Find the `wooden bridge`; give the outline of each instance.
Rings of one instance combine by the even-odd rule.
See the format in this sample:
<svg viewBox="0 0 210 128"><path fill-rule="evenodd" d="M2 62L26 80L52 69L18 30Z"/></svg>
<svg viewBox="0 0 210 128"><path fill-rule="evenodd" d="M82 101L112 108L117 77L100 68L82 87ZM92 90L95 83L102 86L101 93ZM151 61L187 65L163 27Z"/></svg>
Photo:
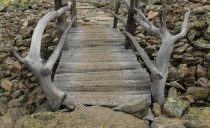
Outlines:
<svg viewBox="0 0 210 128"><path fill-rule="evenodd" d="M126 23L118 14L121 3L121 0L117 0L115 11L113 12L114 20L113 27L98 26L94 25L88 26L77 26L76 0L63 7L62 0L55 0L55 11L49 12L40 20L34 31L29 53L25 58L20 57L17 52L13 51L13 56L22 63L29 67L39 82L42 87L47 99L49 102L53 111L60 110L63 106L73 110L76 103L81 103L85 105L92 105L113 107L136 99L143 100L149 100L151 103L151 91L152 93L152 97L155 102L163 103L164 99L164 91L167 75L170 56L175 42L186 35L187 31L187 24L189 16L189 12L186 13L181 32L174 36L170 34L166 26L166 18L164 10L161 12L160 17L161 28L155 27L140 11L136 9L139 0L130 0L130 5L126 0L122 0L125 6L128 10L128 18ZM162 44L158 53L156 67L152 62L144 50L138 43L134 37L136 26L136 21L148 32L159 36L162 40ZM42 36L48 23L55 18L57 18L57 27L59 39L59 43L52 54L47 61L43 60L40 55L41 42ZM133 45L135 49L142 58L154 79L152 83L148 72L141 65L137 60L136 56L130 46ZM71 13L71 23L66 27L66 22L65 11L68 11L69 9ZM117 21L119 20L124 24L123 31L126 36L126 38L117 27ZM52 70L58 59L60 61L55 73L54 78L52 78ZM141 18L137 18L137 14L142 17Z"/></svg>
<svg viewBox="0 0 210 128"><path fill-rule="evenodd" d="M54 79L54 83L57 88L61 90L67 94L67 99L73 100L80 103L87 105L112 106L111 107L117 106L128 101L138 99L146 99L150 101L151 99L150 91L151 87L151 81L147 72L141 65L138 61L132 49L125 50L125 45L126 41L125 38L118 29L109 28L101 26L90 26L86 27L82 26L77 27L79 28L74 28L69 31L66 41L68 42L68 51L63 51L61 57Z"/></svg>

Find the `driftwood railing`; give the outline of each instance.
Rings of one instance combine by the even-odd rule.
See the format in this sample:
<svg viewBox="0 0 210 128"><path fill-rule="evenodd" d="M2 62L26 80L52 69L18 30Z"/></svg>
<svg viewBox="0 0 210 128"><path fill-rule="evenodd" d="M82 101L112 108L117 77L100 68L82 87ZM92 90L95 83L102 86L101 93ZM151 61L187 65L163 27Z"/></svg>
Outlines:
<svg viewBox="0 0 210 128"><path fill-rule="evenodd" d="M28 54L25 58L20 57L13 49L13 56L19 61L27 66L33 73L39 82L41 86L42 87L47 99L49 102L52 110L54 111L59 110L64 101L66 96L65 96L64 92L63 92L55 87L51 79L51 73L54 66L56 62L59 57L62 50L64 46L65 42L67 35L68 32L73 26L76 27L76 21L77 17L76 14L76 10L73 11L75 15L70 15L73 17L69 25L66 28L66 21L65 12L69 10L76 9L76 3L74 0L73 4L69 2L69 4L63 7L62 6L62 0L55 0L55 6L57 11L52 11L46 14L43 18L39 20L38 24L35 29L33 34L29 53ZM40 54L41 42L42 36L47 25L53 18L57 18L57 25L59 40L59 42L57 46L54 50L52 54L47 61L45 61L41 58ZM65 104L67 108L69 106Z"/></svg>
<svg viewBox="0 0 210 128"><path fill-rule="evenodd" d="M153 83L153 85L151 89L153 101L162 104L164 103L164 93L165 85L168 73L168 68L169 64L170 56L173 50L174 44L180 39L186 36L187 32L189 15L190 15L190 11L187 11L185 14L181 32L179 34L175 35L171 35L168 30L167 28L166 19L166 15L164 10L161 11L159 16L160 18L160 28L155 27L146 17L142 12L138 10L138 1L140 0L130 0L130 4L125 0L118 0L116 3L115 13L113 12L114 17L114 22L113 27L116 28L117 26L117 20L121 21L124 25L123 30L125 34L127 37L127 43L125 47L129 48L131 43L132 43L137 51L141 56L145 64L151 73L152 77L154 78ZM139 44L137 40L136 40L134 36L136 28L135 22L136 24L136 22L145 30L146 30L149 34L157 36L162 40L161 46L158 52L156 59L156 64L153 64L151 60L144 50ZM128 10L128 17L127 22L121 17L118 14L120 6L122 2Z"/></svg>

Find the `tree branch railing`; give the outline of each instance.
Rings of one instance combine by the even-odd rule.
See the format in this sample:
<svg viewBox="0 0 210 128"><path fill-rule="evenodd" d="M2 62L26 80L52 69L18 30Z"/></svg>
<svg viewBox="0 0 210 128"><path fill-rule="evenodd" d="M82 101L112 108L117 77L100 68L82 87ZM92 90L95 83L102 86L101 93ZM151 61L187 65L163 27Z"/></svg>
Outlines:
<svg viewBox="0 0 210 128"><path fill-rule="evenodd" d="M168 73L169 62L170 60L170 56L173 50L174 44L180 39L186 36L188 28L188 20L190 15L190 11L187 11L185 14L181 32L179 34L175 35L171 35L168 29L167 30L166 18L166 14L165 10L161 10L160 15L159 13L160 23L160 28L155 27L146 17L142 12L137 9L137 4L136 0L131 0L130 7L128 4L127 0L123 0L123 2L128 10L129 11L127 24L125 24L126 22L123 18L118 15L114 13L112 13L115 18L116 18L124 24L123 30L125 34L131 41L135 48L142 58L145 64L150 71L153 79L153 85L151 89L152 97L154 101L159 103L162 104L164 103L164 93L166 81ZM144 50L138 43L134 36L135 32L135 24L136 22L147 32L152 35L158 36L162 41L161 45L156 58L156 62L154 65L148 55L146 54ZM135 20L129 22L129 18Z"/></svg>
<svg viewBox="0 0 210 128"><path fill-rule="evenodd" d="M78 16L74 16L67 28L65 27L64 32L63 30L63 26L66 26L65 25L60 24L64 22L62 18L65 14L65 12L71 9L72 7L72 3L69 3L68 5L58 9L57 11L52 11L43 16L44 17L39 20L38 24L35 29L33 34L30 49L28 55L24 58L21 57L17 52L13 50L12 53L15 58L19 61L27 66L32 72L35 76L39 82L45 94L48 101L49 101L52 111L54 111L59 110L66 96L63 91L62 91L55 87L51 79L51 75L52 69L55 64L61 53L62 49L64 46L68 31L70 30L75 23ZM47 61L45 61L41 58L40 54L41 44L41 40L45 29L48 23L54 18L58 18L57 23L58 33L61 32L59 36L59 42L52 54ZM62 30L61 28L60 30L60 26L62 26ZM59 21L59 19L62 19L62 20Z"/></svg>

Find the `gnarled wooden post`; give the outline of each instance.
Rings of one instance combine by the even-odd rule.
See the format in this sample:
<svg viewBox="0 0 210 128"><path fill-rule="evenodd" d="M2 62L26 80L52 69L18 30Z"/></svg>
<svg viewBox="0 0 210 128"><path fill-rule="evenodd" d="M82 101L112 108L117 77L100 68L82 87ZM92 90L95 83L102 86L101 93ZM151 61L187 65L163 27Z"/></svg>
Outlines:
<svg viewBox="0 0 210 128"><path fill-rule="evenodd" d="M133 17L135 13L135 8L139 7L138 6L138 1L140 0L130 0L130 6L128 14L127 24L126 29L130 34L134 35L136 31L136 27L134 18ZM128 38L127 37L126 42L125 48L128 49L129 49L131 44L131 40ZM124 2L126 6L129 6L125 3L127 3L126 1Z"/></svg>
<svg viewBox="0 0 210 128"><path fill-rule="evenodd" d="M66 27L66 16L64 12L60 17L57 18L57 22L55 23L57 23L57 27L58 37L60 39ZM55 8L56 11L63 7L63 0L54 0Z"/></svg>
<svg viewBox="0 0 210 128"><path fill-rule="evenodd" d="M115 5L115 14L117 14L118 15L121 2L122 1L118 0L117 1ZM117 28L117 24L118 20L115 16L114 19L113 24L113 28Z"/></svg>
<svg viewBox="0 0 210 128"><path fill-rule="evenodd" d="M127 36L131 41L141 56L144 61L145 64L150 71L154 79L153 81L153 85L151 89L152 93L152 97L154 101L159 103L162 104L164 103L164 95L165 85L168 74L168 68L169 64L170 56L173 50L174 44L180 39L184 37L187 33L188 21L190 13L188 10L185 14L181 32L179 34L175 35L171 35L168 30L167 28L165 11L163 10L161 11L160 16L160 23L161 27L159 28L155 27L138 9L135 9L136 13L138 13L139 14L141 18L139 18L136 14L134 17L135 21L137 21L143 28L145 30L152 35L155 35L159 37L162 41L161 46L158 52L158 54L156 60L156 64L154 65L148 56L145 52L143 48L139 45L137 41L132 34L125 30L125 28L124 27L124 31ZM125 21L119 16L114 13L112 14L119 20L125 24ZM127 8L129 8L129 7L126 3Z"/></svg>
<svg viewBox="0 0 210 128"><path fill-rule="evenodd" d="M71 19L72 19L77 15L76 6L76 0L72 0L72 6L70 14L71 12ZM76 18L75 22L74 22L72 27L75 28L77 28L77 20Z"/></svg>
<svg viewBox="0 0 210 128"><path fill-rule="evenodd" d="M162 10L160 14L160 23L161 27L159 28L155 27L140 11L136 9L137 13L139 14L141 18L138 18L136 14L134 17L134 19L150 34L158 36L162 41L158 54L156 58L156 66L163 76L163 78L161 79L157 79L153 80L153 85L151 91L152 91L152 95L154 102L159 102L157 103L163 104L164 102L164 95L165 85L168 74L168 70L170 57L174 47L174 45L177 41L185 36L186 36L187 33L188 21L190 13L190 11L188 11L185 13L184 20L182 27L182 29L180 33L176 35L171 35L167 29L166 18L165 10Z"/></svg>
<svg viewBox="0 0 210 128"><path fill-rule="evenodd" d="M71 6L72 5L68 5L68 6L63 7L56 11L52 11L46 14L43 18L39 20L38 24L35 29L33 34L29 53L28 54L25 58L22 58L13 50L12 54L16 59L27 66L33 73L39 82L41 86L42 87L47 99L49 102L52 110L54 111L59 110L62 103L65 97L65 93L55 87L51 80L51 72L53 67L59 56L64 45L65 40L68 32L72 25L72 23L77 18L74 18L70 24L65 30L62 35L58 44L52 54L46 62L41 58L40 54L41 42L42 36L47 25L52 19L60 17L65 11L70 10Z"/></svg>

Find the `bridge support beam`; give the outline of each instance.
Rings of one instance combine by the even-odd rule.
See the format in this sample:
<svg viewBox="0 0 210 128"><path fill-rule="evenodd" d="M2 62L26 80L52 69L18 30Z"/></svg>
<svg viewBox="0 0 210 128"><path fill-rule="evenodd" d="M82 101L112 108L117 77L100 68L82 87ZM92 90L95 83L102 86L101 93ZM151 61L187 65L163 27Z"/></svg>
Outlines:
<svg viewBox="0 0 210 128"><path fill-rule="evenodd" d="M136 30L136 28L135 19L133 18L135 14L135 8L138 8L138 1L140 0L130 0L130 6L128 14L128 17L126 29L130 34L134 35ZM125 48L128 49L129 49L132 42L128 37L126 40L126 43Z"/></svg>
<svg viewBox="0 0 210 128"><path fill-rule="evenodd" d="M76 6L76 0L72 0L72 5L70 15L71 13L71 20L77 15ZM75 22L74 22L72 27L75 28L77 28L77 20L76 18Z"/></svg>

